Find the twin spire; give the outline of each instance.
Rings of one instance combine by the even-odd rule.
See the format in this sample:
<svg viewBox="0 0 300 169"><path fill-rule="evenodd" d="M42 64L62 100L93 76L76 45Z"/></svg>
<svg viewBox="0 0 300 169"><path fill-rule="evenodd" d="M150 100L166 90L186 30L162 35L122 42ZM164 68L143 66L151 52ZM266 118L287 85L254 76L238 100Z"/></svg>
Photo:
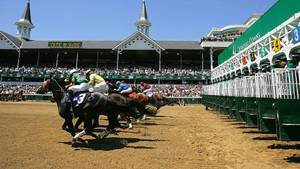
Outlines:
<svg viewBox="0 0 300 169"><path fill-rule="evenodd" d="M25 9L21 18L16 22L17 28L17 32L16 37L20 38L21 39L30 40L30 33L32 28L33 30L34 26L32 23L31 18L30 6L30 2L31 1L27 0L27 5Z"/></svg>
<svg viewBox="0 0 300 169"><path fill-rule="evenodd" d="M148 20L146 7L145 0L143 0L142 5L141 12L140 10L140 15L138 20L135 24L137 28L137 30L147 35L148 37L149 35L149 29L151 26L151 22Z"/></svg>

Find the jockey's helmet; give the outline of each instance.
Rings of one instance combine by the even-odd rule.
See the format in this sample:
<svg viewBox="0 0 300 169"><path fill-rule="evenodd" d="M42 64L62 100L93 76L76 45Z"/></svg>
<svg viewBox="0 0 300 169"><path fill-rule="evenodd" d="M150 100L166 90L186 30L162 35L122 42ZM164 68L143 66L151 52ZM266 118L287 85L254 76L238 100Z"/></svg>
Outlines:
<svg viewBox="0 0 300 169"><path fill-rule="evenodd" d="M71 75L72 74L78 71L75 69L71 69L73 70L70 70L69 74Z"/></svg>
<svg viewBox="0 0 300 169"><path fill-rule="evenodd" d="M118 81L117 80L116 85L120 85L121 83L122 82Z"/></svg>
<svg viewBox="0 0 300 169"><path fill-rule="evenodd" d="M86 75L91 74L93 73L89 68L85 73Z"/></svg>

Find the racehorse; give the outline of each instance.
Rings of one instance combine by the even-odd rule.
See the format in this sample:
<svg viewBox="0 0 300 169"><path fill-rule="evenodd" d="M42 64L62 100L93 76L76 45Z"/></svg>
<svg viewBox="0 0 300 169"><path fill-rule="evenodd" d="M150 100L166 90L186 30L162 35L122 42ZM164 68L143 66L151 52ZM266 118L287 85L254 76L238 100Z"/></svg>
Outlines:
<svg viewBox="0 0 300 169"><path fill-rule="evenodd" d="M85 120L84 121L84 130L76 135L74 129L72 121L73 116L70 110L70 105L67 100L68 97L64 87L65 85L64 79L60 78L51 78L48 83L44 88L53 93L53 96L57 105L60 116L65 119L65 122L67 125L70 133L73 137L73 141L78 140L82 135L89 134L94 137L102 139L103 138L114 132L115 127L120 125L117 119L118 115L122 112L135 118L139 118L136 113L130 106L115 101L102 94L98 93L88 93L82 103L77 107L73 109L74 114ZM105 131L104 131L97 136L91 132L92 127L91 122L92 118L99 113L107 115L109 123Z"/></svg>
<svg viewBox="0 0 300 169"><path fill-rule="evenodd" d="M115 90L116 88L116 86L112 85L109 85L108 94L109 92L109 98L114 99L112 100L120 101L120 102L129 104L130 106L135 108L139 111L140 115L142 118L139 119L144 120L145 116L145 114L150 114L150 113L145 107L144 101L143 103L141 100L139 95L137 99L137 94L135 93L135 89L133 86L133 92L127 96L124 96L120 94ZM122 117L126 119L129 126L130 129L131 127L131 121L130 117L123 114L121 114L121 118Z"/></svg>

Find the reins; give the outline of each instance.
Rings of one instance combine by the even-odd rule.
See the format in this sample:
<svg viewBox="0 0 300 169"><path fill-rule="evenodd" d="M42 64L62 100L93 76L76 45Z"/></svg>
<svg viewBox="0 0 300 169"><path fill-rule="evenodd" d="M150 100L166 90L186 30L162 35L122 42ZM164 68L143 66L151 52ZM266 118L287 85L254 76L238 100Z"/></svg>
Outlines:
<svg viewBox="0 0 300 169"><path fill-rule="evenodd" d="M64 92L65 91L63 87L62 89L62 86L55 80L57 79L53 79L55 82L59 87L61 89L60 92Z"/></svg>

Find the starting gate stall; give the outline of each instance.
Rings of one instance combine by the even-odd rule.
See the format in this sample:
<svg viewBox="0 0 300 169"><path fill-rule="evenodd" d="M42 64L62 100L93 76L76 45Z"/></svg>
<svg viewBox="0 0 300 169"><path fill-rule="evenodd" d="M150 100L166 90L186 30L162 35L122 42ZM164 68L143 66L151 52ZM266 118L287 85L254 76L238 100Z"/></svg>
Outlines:
<svg viewBox="0 0 300 169"><path fill-rule="evenodd" d="M220 86L220 94L221 98L220 103L220 111L221 113L226 114L226 112L225 108L227 104L227 86L228 88L227 84L228 82L226 81L224 82L222 82Z"/></svg>
<svg viewBox="0 0 300 169"><path fill-rule="evenodd" d="M236 86L238 79L237 77L236 79L229 81L229 99L228 103L230 104L228 104L229 110L229 117L231 118L235 118L236 116L237 107L236 100L237 102L236 97Z"/></svg>
<svg viewBox="0 0 300 169"><path fill-rule="evenodd" d="M260 132L273 133L277 132L276 131L275 123L276 117L276 112L274 108L274 105L275 101L273 97L274 91L273 93L272 74L270 73L260 73L255 75L255 77L256 83L258 87L257 88L258 92L257 103L258 110L257 125Z"/></svg>
<svg viewBox="0 0 300 169"><path fill-rule="evenodd" d="M231 101L230 94L230 81L225 81L224 84L224 98L225 96L223 104L224 110L224 112L222 112L226 115L229 115L230 111L229 113L230 108L229 106Z"/></svg>
<svg viewBox="0 0 300 169"><path fill-rule="evenodd" d="M275 69L273 72L274 88L274 96L276 100L277 120L277 136L279 140L287 140L285 141L294 140L300 140L300 136L299 132L300 126L300 98L299 100L300 94L299 77L300 77L299 73L299 69L291 68L285 69Z"/></svg>
<svg viewBox="0 0 300 169"><path fill-rule="evenodd" d="M237 122L238 121L246 121L245 116L246 109L245 98L245 86L247 82L248 77L241 77L243 78L238 78L235 80L236 100L236 109L235 114Z"/></svg>
<svg viewBox="0 0 300 169"><path fill-rule="evenodd" d="M246 124L250 126L257 126L257 122L258 108L257 102L258 92L257 85L256 81L255 76L249 76L251 77L247 77L247 80L245 84L246 90L246 95L245 99L246 107L246 114L245 112L246 120Z"/></svg>

